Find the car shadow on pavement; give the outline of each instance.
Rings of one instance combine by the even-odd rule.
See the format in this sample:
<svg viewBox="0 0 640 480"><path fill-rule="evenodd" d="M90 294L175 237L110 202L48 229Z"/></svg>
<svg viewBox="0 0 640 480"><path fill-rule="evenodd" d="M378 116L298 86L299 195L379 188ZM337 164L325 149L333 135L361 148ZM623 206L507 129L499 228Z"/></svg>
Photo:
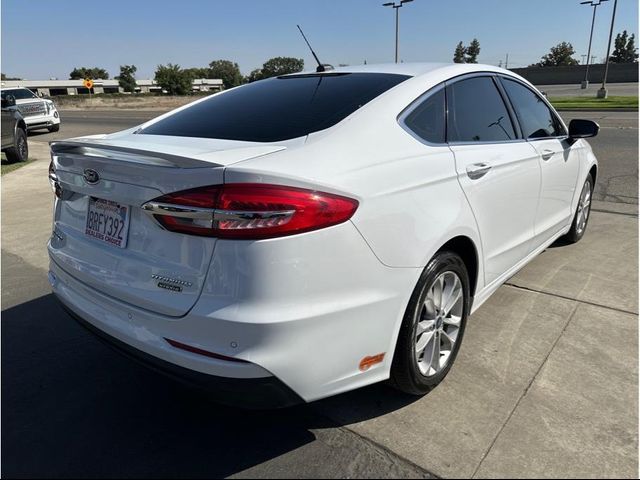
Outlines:
<svg viewBox="0 0 640 480"><path fill-rule="evenodd" d="M274 411L246 411L213 403L204 395L145 368L109 349L69 317L51 293L2 311L2 474L7 477L114 477L226 477L297 449L316 440L313 430L340 426L320 413L327 408L338 413L346 424L377 416L415 401L380 385L309 405Z"/></svg>

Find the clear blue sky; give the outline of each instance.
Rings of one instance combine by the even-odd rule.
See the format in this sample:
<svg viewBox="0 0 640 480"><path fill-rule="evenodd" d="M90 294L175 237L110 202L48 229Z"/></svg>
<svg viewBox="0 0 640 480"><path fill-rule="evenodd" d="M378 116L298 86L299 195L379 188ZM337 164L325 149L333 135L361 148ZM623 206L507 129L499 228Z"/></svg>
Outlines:
<svg viewBox="0 0 640 480"><path fill-rule="evenodd" d="M146 1L103 0L97 1L1 0L1 69L4 74L30 79L66 78L75 66L99 66L107 69L112 77L118 74L120 64L136 64L139 78L152 78L157 64L172 62L184 67L205 66L213 59L229 59L237 62L245 75L272 56L292 56L304 58L307 67L313 67L313 60L294 25L300 23L323 62L335 64L356 64L394 61L394 15L392 9L382 7L383 0L220 0ZM511 66L524 66L537 61L554 45L567 40L575 46L578 60L587 50L592 8L578 4L581 0L415 0L401 9L401 58L405 61L451 61L455 46L460 40L467 44L476 36L481 44L480 63L496 64L509 53ZM599 60L604 58L613 4L612 0L598 8L593 52ZM638 32L638 0L619 0L615 31Z"/></svg>

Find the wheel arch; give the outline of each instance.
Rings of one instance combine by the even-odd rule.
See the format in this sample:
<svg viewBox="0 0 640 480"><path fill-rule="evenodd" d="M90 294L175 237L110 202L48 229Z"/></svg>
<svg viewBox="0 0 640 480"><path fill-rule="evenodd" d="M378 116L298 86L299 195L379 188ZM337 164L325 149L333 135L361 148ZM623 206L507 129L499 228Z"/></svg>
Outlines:
<svg viewBox="0 0 640 480"><path fill-rule="evenodd" d="M25 131L25 135L28 131L26 123L24 120L25 119L21 119L16 122L16 123L14 135L17 134L17 130L21 129Z"/></svg>
<svg viewBox="0 0 640 480"><path fill-rule="evenodd" d="M593 188L595 189L596 182L597 176L597 172L598 168L597 164L593 164L589 171L590 176L591 175L593 182Z"/></svg>
<svg viewBox="0 0 640 480"><path fill-rule="evenodd" d="M479 261L478 250L472 239L467 236L459 235L447 241L438 251L450 251L461 257L467 269L469 275L470 289L470 293L472 298L474 297L477 290L479 269Z"/></svg>

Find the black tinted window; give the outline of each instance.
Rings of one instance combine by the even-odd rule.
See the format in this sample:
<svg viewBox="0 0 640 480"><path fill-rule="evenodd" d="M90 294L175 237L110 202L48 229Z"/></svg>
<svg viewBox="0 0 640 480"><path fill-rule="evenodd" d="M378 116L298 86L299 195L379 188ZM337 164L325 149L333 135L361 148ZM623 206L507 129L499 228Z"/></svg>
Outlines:
<svg viewBox="0 0 640 480"><path fill-rule="evenodd" d="M412 111L405 119L405 124L420 137L425 140L432 143L445 143L445 96L444 89L441 90L431 95Z"/></svg>
<svg viewBox="0 0 640 480"><path fill-rule="evenodd" d="M401 75L368 73L318 74L274 78L253 83L210 98L145 128L139 133L176 136L210 138L262 142L272 142L295 138L331 127L371 100L410 77Z"/></svg>
<svg viewBox="0 0 640 480"><path fill-rule="evenodd" d="M515 132L505 105L491 77L476 77L456 82L447 89L448 115L448 141L479 142L486 142L512 140L516 138Z"/></svg>
<svg viewBox="0 0 640 480"><path fill-rule="evenodd" d="M503 84L516 112L520 124L523 131L524 138L539 138L560 136L564 134L564 129L559 121L540 97L528 88L518 82L506 79L503 79Z"/></svg>
<svg viewBox="0 0 640 480"><path fill-rule="evenodd" d="M3 90L1 93L1 98L4 99L6 98L6 95L11 95L17 100L36 98L33 92L27 89L16 89L14 90Z"/></svg>

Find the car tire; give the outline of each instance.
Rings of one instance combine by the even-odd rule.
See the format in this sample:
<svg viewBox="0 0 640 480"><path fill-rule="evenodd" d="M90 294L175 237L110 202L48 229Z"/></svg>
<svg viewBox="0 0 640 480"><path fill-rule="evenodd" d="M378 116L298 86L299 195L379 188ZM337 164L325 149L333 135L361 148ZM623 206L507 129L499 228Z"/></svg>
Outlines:
<svg viewBox="0 0 640 480"><path fill-rule="evenodd" d="M562 238L568 243L575 243L581 240L586 230L591 210L591 203L593 191L593 180L591 174L589 174L586 179L580 194L577 208L572 223L570 231Z"/></svg>
<svg viewBox="0 0 640 480"><path fill-rule="evenodd" d="M9 148L5 152L8 161L12 163L26 161L28 158L28 149L27 134L25 130L21 128L17 128L14 140L14 146Z"/></svg>
<svg viewBox="0 0 640 480"><path fill-rule="evenodd" d="M440 251L433 257L421 275L412 295L401 326L391 368L390 385L405 393L420 396L429 392L445 378L454 362L461 344L471 303L470 298L469 278L466 266L458 254L447 251ZM459 299L452 303L458 295Z"/></svg>
<svg viewBox="0 0 640 480"><path fill-rule="evenodd" d="M60 129L60 124L55 124L49 127L48 126L48 131L52 133L53 132L58 132Z"/></svg>

